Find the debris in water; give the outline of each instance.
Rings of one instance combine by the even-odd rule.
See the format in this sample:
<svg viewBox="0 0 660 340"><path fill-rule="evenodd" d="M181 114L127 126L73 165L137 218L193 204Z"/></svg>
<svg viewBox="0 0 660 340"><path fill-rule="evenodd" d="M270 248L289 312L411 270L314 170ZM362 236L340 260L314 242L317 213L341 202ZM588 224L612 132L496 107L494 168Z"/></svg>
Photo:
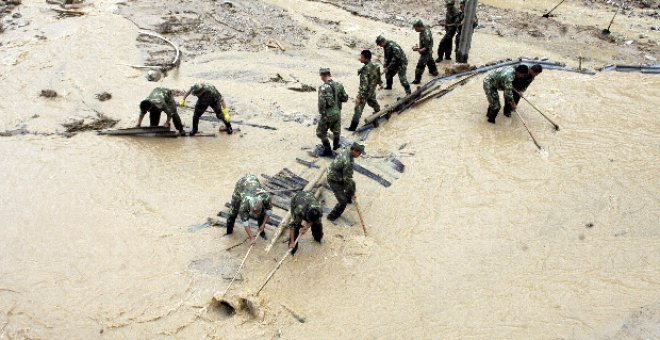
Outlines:
<svg viewBox="0 0 660 340"><path fill-rule="evenodd" d="M293 91L300 92L316 92L317 88L306 84L301 84L301 87L289 87L288 89Z"/></svg>
<svg viewBox="0 0 660 340"><path fill-rule="evenodd" d="M84 131L97 130L101 130L113 127L117 124L118 120L113 119L105 116L106 115L99 115L98 118L94 118L91 122L87 123L86 124L84 119L62 124L63 127L65 127L67 133L75 133Z"/></svg>
<svg viewBox="0 0 660 340"><path fill-rule="evenodd" d="M56 91L48 89L42 89L40 95L41 97L50 98L54 98L58 96L58 94Z"/></svg>
<svg viewBox="0 0 660 340"><path fill-rule="evenodd" d="M99 94L94 95L96 96L94 97L100 101L106 101L112 98L112 96L110 93L106 92L103 92Z"/></svg>

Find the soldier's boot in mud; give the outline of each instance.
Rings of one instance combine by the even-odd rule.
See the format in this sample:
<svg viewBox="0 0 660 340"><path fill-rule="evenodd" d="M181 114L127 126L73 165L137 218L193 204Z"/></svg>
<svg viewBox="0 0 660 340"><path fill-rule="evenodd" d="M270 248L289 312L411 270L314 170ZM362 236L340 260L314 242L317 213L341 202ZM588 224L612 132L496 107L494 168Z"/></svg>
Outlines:
<svg viewBox="0 0 660 340"><path fill-rule="evenodd" d="M356 131L357 127L359 123L359 121L353 120L350 125L348 129L346 130L351 131Z"/></svg>
<svg viewBox="0 0 660 340"><path fill-rule="evenodd" d="M198 127L200 118L196 116L193 116L192 127L192 129L190 133L190 136L195 136L198 132Z"/></svg>
<svg viewBox="0 0 660 340"><path fill-rule="evenodd" d="M415 78L413 82L410 83L416 85L421 83L421 79L424 71L423 69L416 69L415 72Z"/></svg>
<svg viewBox="0 0 660 340"><path fill-rule="evenodd" d="M233 229L235 221L235 218L232 218L231 215L228 219L227 217L227 229L226 234L228 235L233 233Z"/></svg>
<svg viewBox="0 0 660 340"><path fill-rule="evenodd" d="M411 94L411 90L410 85L405 85L404 88L406 95L410 95Z"/></svg>
<svg viewBox="0 0 660 340"><path fill-rule="evenodd" d="M227 134L231 134L233 133L233 129L231 125L231 123L227 123L229 122L225 123L226 129Z"/></svg>
<svg viewBox="0 0 660 340"><path fill-rule="evenodd" d="M321 155L321 156L328 157L332 157L333 153L332 154L332 149L328 140L324 140L323 143L323 147L324 149Z"/></svg>
<svg viewBox="0 0 660 340"><path fill-rule="evenodd" d="M337 136L333 138L333 145L332 149L335 150L336 150L341 146L340 143L340 138L341 137Z"/></svg>
<svg viewBox="0 0 660 340"><path fill-rule="evenodd" d="M334 221L341 216L344 211L346 207L346 205L341 205L343 204L338 203L329 214L328 213L327 219L331 221Z"/></svg>
<svg viewBox="0 0 660 340"><path fill-rule="evenodd" d="M487 116L488 118L488 122L494 124L495 124L495 119L498 113L498 112L489 107L488 110Z"/></svg>
<svg viewBox="0 0 660 340"><path fill-rule="evenodd" d="M388 78L387 80L386 78L386 85L384 89L385 90L392 90L393 81L393 77L392 79Z"/></svg>

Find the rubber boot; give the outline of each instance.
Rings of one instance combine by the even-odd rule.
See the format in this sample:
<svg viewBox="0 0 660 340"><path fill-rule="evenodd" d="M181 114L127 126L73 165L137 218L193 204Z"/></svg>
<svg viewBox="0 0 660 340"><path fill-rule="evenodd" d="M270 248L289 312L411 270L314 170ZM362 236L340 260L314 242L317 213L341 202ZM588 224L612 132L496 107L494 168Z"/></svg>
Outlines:
<svg viewBox="0 0 660 340"><path fill-rule="evenodd" d="M422 73L423 72L416 72L414 81L410 83L416 85L421 83Z"/></svg>
<svg viewBox="0 0 660 340"><path fill-rule="evenodd" d="M233 233L233 229L235 221L235 218L229 217L227 220L227 229L226 234L228 235Z"/></svg>
<svg viewBox="0 0 660 340"><path fill-rule="evenodd" d="M331 221L334 221L341 216L344 211L346 207L346 205L342 205L338 203L329 214L328 213L327 219Z"/></svg>
<svg viewBox="0 0 660 340"><path fill-rule="evenodd" d="M492 124L495 124L495 119L498 113L489 107L487 115L488 119L488 122Z"/></svg>
<svg viewBox="0 0 660 340"><path fill-rule="evenodd" d="M393 80L394 79L386 79L386 88L385 86L384 90L392 90Z"/></svg>
<svg viewBox="0 0 660 340"><path fill-rule="evenodd" d="M359 123L358 121L353 120L350 125L348 129L346 130L351 131L356 131L357 127Z"/></svg>
<svg viewBox="0 0 660 340"><path fill-rule="evenodd" d="M340 137L338 136L333 138L333 148L331 149L336 150L340 147Z"/></svg>
<svg viewBox="0 0 660 340"><path fill-rule="evenodd" d="M324 149L322 154L321 155L321 156L328 157L332 157L333 153L331 148L330 143L328 140L324 140L323 143L323 145Z"/></svg>
<svg viewBox="0 0 660 340"><path fill-rule="evenodd" d="M200 118L196 116L193 116L192 127L192 129L190 133L190 136L194 136L197 134L198 130L198 126Z"/></svg>
<svg viewBox="0 0 660 340"><path fill-rule="evenodd" d="M406 95L410 95L411 94L411 90L410 85L405 85L404 88Z"/></svg>

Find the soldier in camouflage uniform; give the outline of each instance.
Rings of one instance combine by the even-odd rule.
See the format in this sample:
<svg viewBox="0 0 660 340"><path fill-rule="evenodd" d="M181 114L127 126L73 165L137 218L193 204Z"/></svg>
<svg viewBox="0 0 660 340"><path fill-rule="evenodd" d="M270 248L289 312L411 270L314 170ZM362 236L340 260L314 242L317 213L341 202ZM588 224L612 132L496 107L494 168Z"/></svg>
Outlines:
<svg viewBox="0 0 660 340"><path fill-rule="evenodd" d="M249 226L249 219L253 218L257 220L259 225L259 234L265 239L265 233L264 229L269 217L268 213L272 208L269 193L263 190L258 178L254 175L246 175L237 181L230 205L229 215L227 219L227 234L232 234L236 218L239 217L253 245L256 241Z"/></svg>
<svg viewBox="0 0 660 340"><path fill-rule="evenodd" d="M292 220L288 225L289 231L289 248L292 249L292 256L298 250L298 243L294 243L300 234L305 234L307 230L311 228L313 237L317 242L321 242L323 235L323 226L321 222L322 214L322 208L314 193L302 191L297 193L292 199L290 209ZM303 227L303 222L307 225Z"/></svg>
<svg viewBox="0 0 660 340"><path fill-rule="evenodd" d="M327 181L336 198L338 203L328 215L328 220L334 221L343 213L347 205L352 202L353 198L355 197L356 187L353 177L353 165L354 159L359 157L364 151L364 146L355 143L350 148L343 148L332 162L328 168Z"/></svg>
<svg viewBox="0 0 660 340"><path fill-rule="evenodd" d="M513 82L515 78L522 78L528 74L528 67L525 65L518 65L515 69L510 66L497 69L490 72L485 78L483 82L483 87L487 97L489 104L487 115L489 123L495 124L495 119L498 114L501 107L498 91L499 90L503 91L505 103L510 103L511 109L515 111L516 105L513 95Z"/></svg>
<svg viewBox="0 0 660 340"><path fill-rule="evenodd" d="M171 90L163 87L156 87L147 98L140 103L140 115L136 126L140 127L142 123L143 119L148 111L150 114L150 126L158 126L162 112L164 111L167 115L167 119L164 126L169 128L170 124L170 120L173 120L175 127L183 137L187 133L185 133L181 119L177 112L176 104Z"/></svg>
<svg viewBox="0 0 660 340"><path fill-rule="evenodd" d="M438 76L438 71L434 59L432 58L433 40L432 33L430 29L424 25L422 21L418 19L413 23L413 27L419 34L419 45L413 48L413 51L419 52L420 57L415 70L415 79L411 84L420 84L422 76L427 66L432 76Z"/></svg>
<svg viewBox="0 0 660 340"><path fill-rule="evenodd" d="M329 68L321 68L319 73L324 83L318 88L318 108L320 116L316 131L316 135L321 139L324 149L322 156L332 157L332 150L336 150L339 146L341 127L341 115L342 103L347 102L348 97L342 84L333 80ZM327 131L331 130L333 134L333 147L331 149Z"/></svg>
<svg viewBox="0 0 660 340"><path fill-rule="evenodd" d="M386 82L385 90L391 90L393 83L393 77L398 74L399 80L405 91L406 95L411 94L410 84L408 82L406 73L408 62L407 57L399 45L395 41L387 40L384 36L379 35L376 40L376 44L384 49L384 70Z"/></svg>
<svg viewBox="0 0 660 340"><path fill-rule="evenodd" d="M198 97L193 116L193 127L190 135L194 136L198 131L198 126L200 118L209 106L212 108L216 115L216 117L224 122L228 134L232 134L233 130L230 122L230 118L228 108L222 96L215 86L205 83L196 83L185 93L184 98L180 100L179 104L182 108L186 102L186 98L191 94Z"/></svg>
<svg viewBox="0 0 660 340"><path fill-rule="evenodd" d="M464 26L465 6L466 0L461 0L460 3L460 9L459 14L456 20L457 20L457 29L455 41L455 51L457 58L458 56L458 51L462 32L463 24ZM477 28L478 24L478 19L475 12L475 19L474 17L473 27Z"/></svg>
<svg viewBox="0 0 660 340"><path fill-rule="evenodd" d="M379 86L382 88L382 82L380 68L379 66L371 61L372 55L369 50L363 50L360 56L360 60L364 65L358 72L360 79L359 91L355 101L355 108L351 123L347 131L355 131L359 123L360 118L366 104L373 108L375 113L380 111L380 107L376 97L376 87Z"/></svg>
<svg viewBox="0 0 660 340"><path fill-rule="evenodd" d="M438 57L435 62L442 62L444 58L447 60L451 60L452 44L454 37L457 32L457 27L460 22L460 14L455 5L455 0L445 0L446 5L446 9L445 28L446 32L439 44L438 51Z"/></svg>
<svg viewBox="0 0 660 340"><path fill-rule="evenodd" d="M521 94L525 92L529 85L534 81L535 77L541 73L543 69L540 64L534 64L530 69L528 75L522 78L515 78L512 84L514 90L513 95L514 101L517 105L521 97L520 93ZM505 116L510 117L512 109L510 103L506 101L503 112Z"/></svg>

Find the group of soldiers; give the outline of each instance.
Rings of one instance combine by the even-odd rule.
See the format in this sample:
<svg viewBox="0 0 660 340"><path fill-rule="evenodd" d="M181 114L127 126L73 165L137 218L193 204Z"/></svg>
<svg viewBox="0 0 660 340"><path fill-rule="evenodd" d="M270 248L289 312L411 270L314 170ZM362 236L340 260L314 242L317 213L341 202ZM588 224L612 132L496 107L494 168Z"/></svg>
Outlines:
<svg viewBox="0 0 660 340"><path fill-rule="evenodd" d="M250 218L256 220L258 224L257 234L266 240L265 226L269 218L269 213L272 208L270 194L261 184L255 175L246 175L237 181L231 200L229 215L227 219L227 234L232 234L237 218L243 226L252 244L256 244L256 238L252 232L249 223ZM337 199L337 203L327 217L329 221L334 221L342 215L347 206L355 200L356 185L353 179L353 163L364 151L364 146L354 142L350 147L343 148L329 166L326 178L329 186ZM289 235L289 247L294 255L298 248L298 236L305 234L307 230L311 229L313 237L317 242L321 242L323 235L323 227L322 220L323 212L321 204L312 192L300 191L292 197L289 211L291 215L291 221L288 225Z"/></svg>
<svg viewBox="0 0 660 340"><path fill-rule="evenodd" d="M192 129L189 135L194 137L198 132L198 126L200 118L209 106L215 113L217 118L225 123L227 134L232 134L233 130L230 121L230 117L228 107L221 94L213 85L205 83L196 83L185 93L183 98L179 102L179 106L185 106L186 98L191 94L198 97L194 110L192 125ZM177 111L177 105L174 99L174 95L172 90L164 87L156 87L140 104L140 113L136 127L140 127L147 112L149 112L150 121L149 125L153 127L158 126L162 112L166 112L167 118L164 126L169 128L171 120L182 137L187 135L184 129L181 119Z"/></svg>
<svg viewBox="0 0 660 340"><path fill-rule="evenodd" d="M334 157L328 169L327 182L338 202L326 218L331 221L336 220L355 199L356 187L353 177L353 163L364 151L364 146L356 143L337 151L340 147L342 105L350 99L342 84L334 80L329 68L321 68L318 72L323 83L318 90L318 104L319 118L316 134L323 144L321 156ZM384 50L384 69L381 73L381 67L372 61L372 51L362 50L358 60L364 65L358 70L359 88L355 100L354 113L347 131L355 131L366 104L376 112L381 111L376 95L376 88L384 89L381 75L385 74L385 90L391 90L396 74L407 96L412 92L406 76L408 60L400 45L380 34L376 39L376 44ZM452 42L455 36L457 50L464 21L465 0L460 0L460 9L455 8L455 0L445 0L447 7L445 26L446 32L438 47L438 58L433 60L433 38L430 28L420 20L416 20L411 27L419 34L419 44L413 47L413 51L419 53L419 59L415 69L415 78L412 84L420 84L424 72L427 68L432 76L438 76L437 62L451 60ZM251 218L258 222L258 235L266 239L264 228L269 218L269 212L272 208L270 195L255 175L246 175L236 183L227 220L227 234L232 234L237 217L243 225L252 245L257 241L248 223ZM505 101L504 114L509 117L526 89L542 70L540 65L529 67L522 65L515 68L507 67L494 70L482 82L489 104L487 114L488 122L493 123L501 108L498 91L503 91ZM289 224L289 246L294 255L298 248L297 238L311 228L314 239L320 243L323 237L322 212L321 204L313 193L301 191L292 198L290 209L292 220ZM233 132L227 105L219 91L212 84L198 83L192 86L178 103L181 107L185 106L187 97L192 94L198 98L195 106L190 136L197 134L199 119L210 106L218 119L224 122L228 135ZM169 127L171 119L181 135L186 135L179 115L172 90L159 86L153 90L147 98L140 103L140 113L137 126L141 126L144 116L150 112L150 126L158 126L161 114L165 112L167 116L165 127ZM333 141L331 146L327 131L332 131Z"/></svg>

